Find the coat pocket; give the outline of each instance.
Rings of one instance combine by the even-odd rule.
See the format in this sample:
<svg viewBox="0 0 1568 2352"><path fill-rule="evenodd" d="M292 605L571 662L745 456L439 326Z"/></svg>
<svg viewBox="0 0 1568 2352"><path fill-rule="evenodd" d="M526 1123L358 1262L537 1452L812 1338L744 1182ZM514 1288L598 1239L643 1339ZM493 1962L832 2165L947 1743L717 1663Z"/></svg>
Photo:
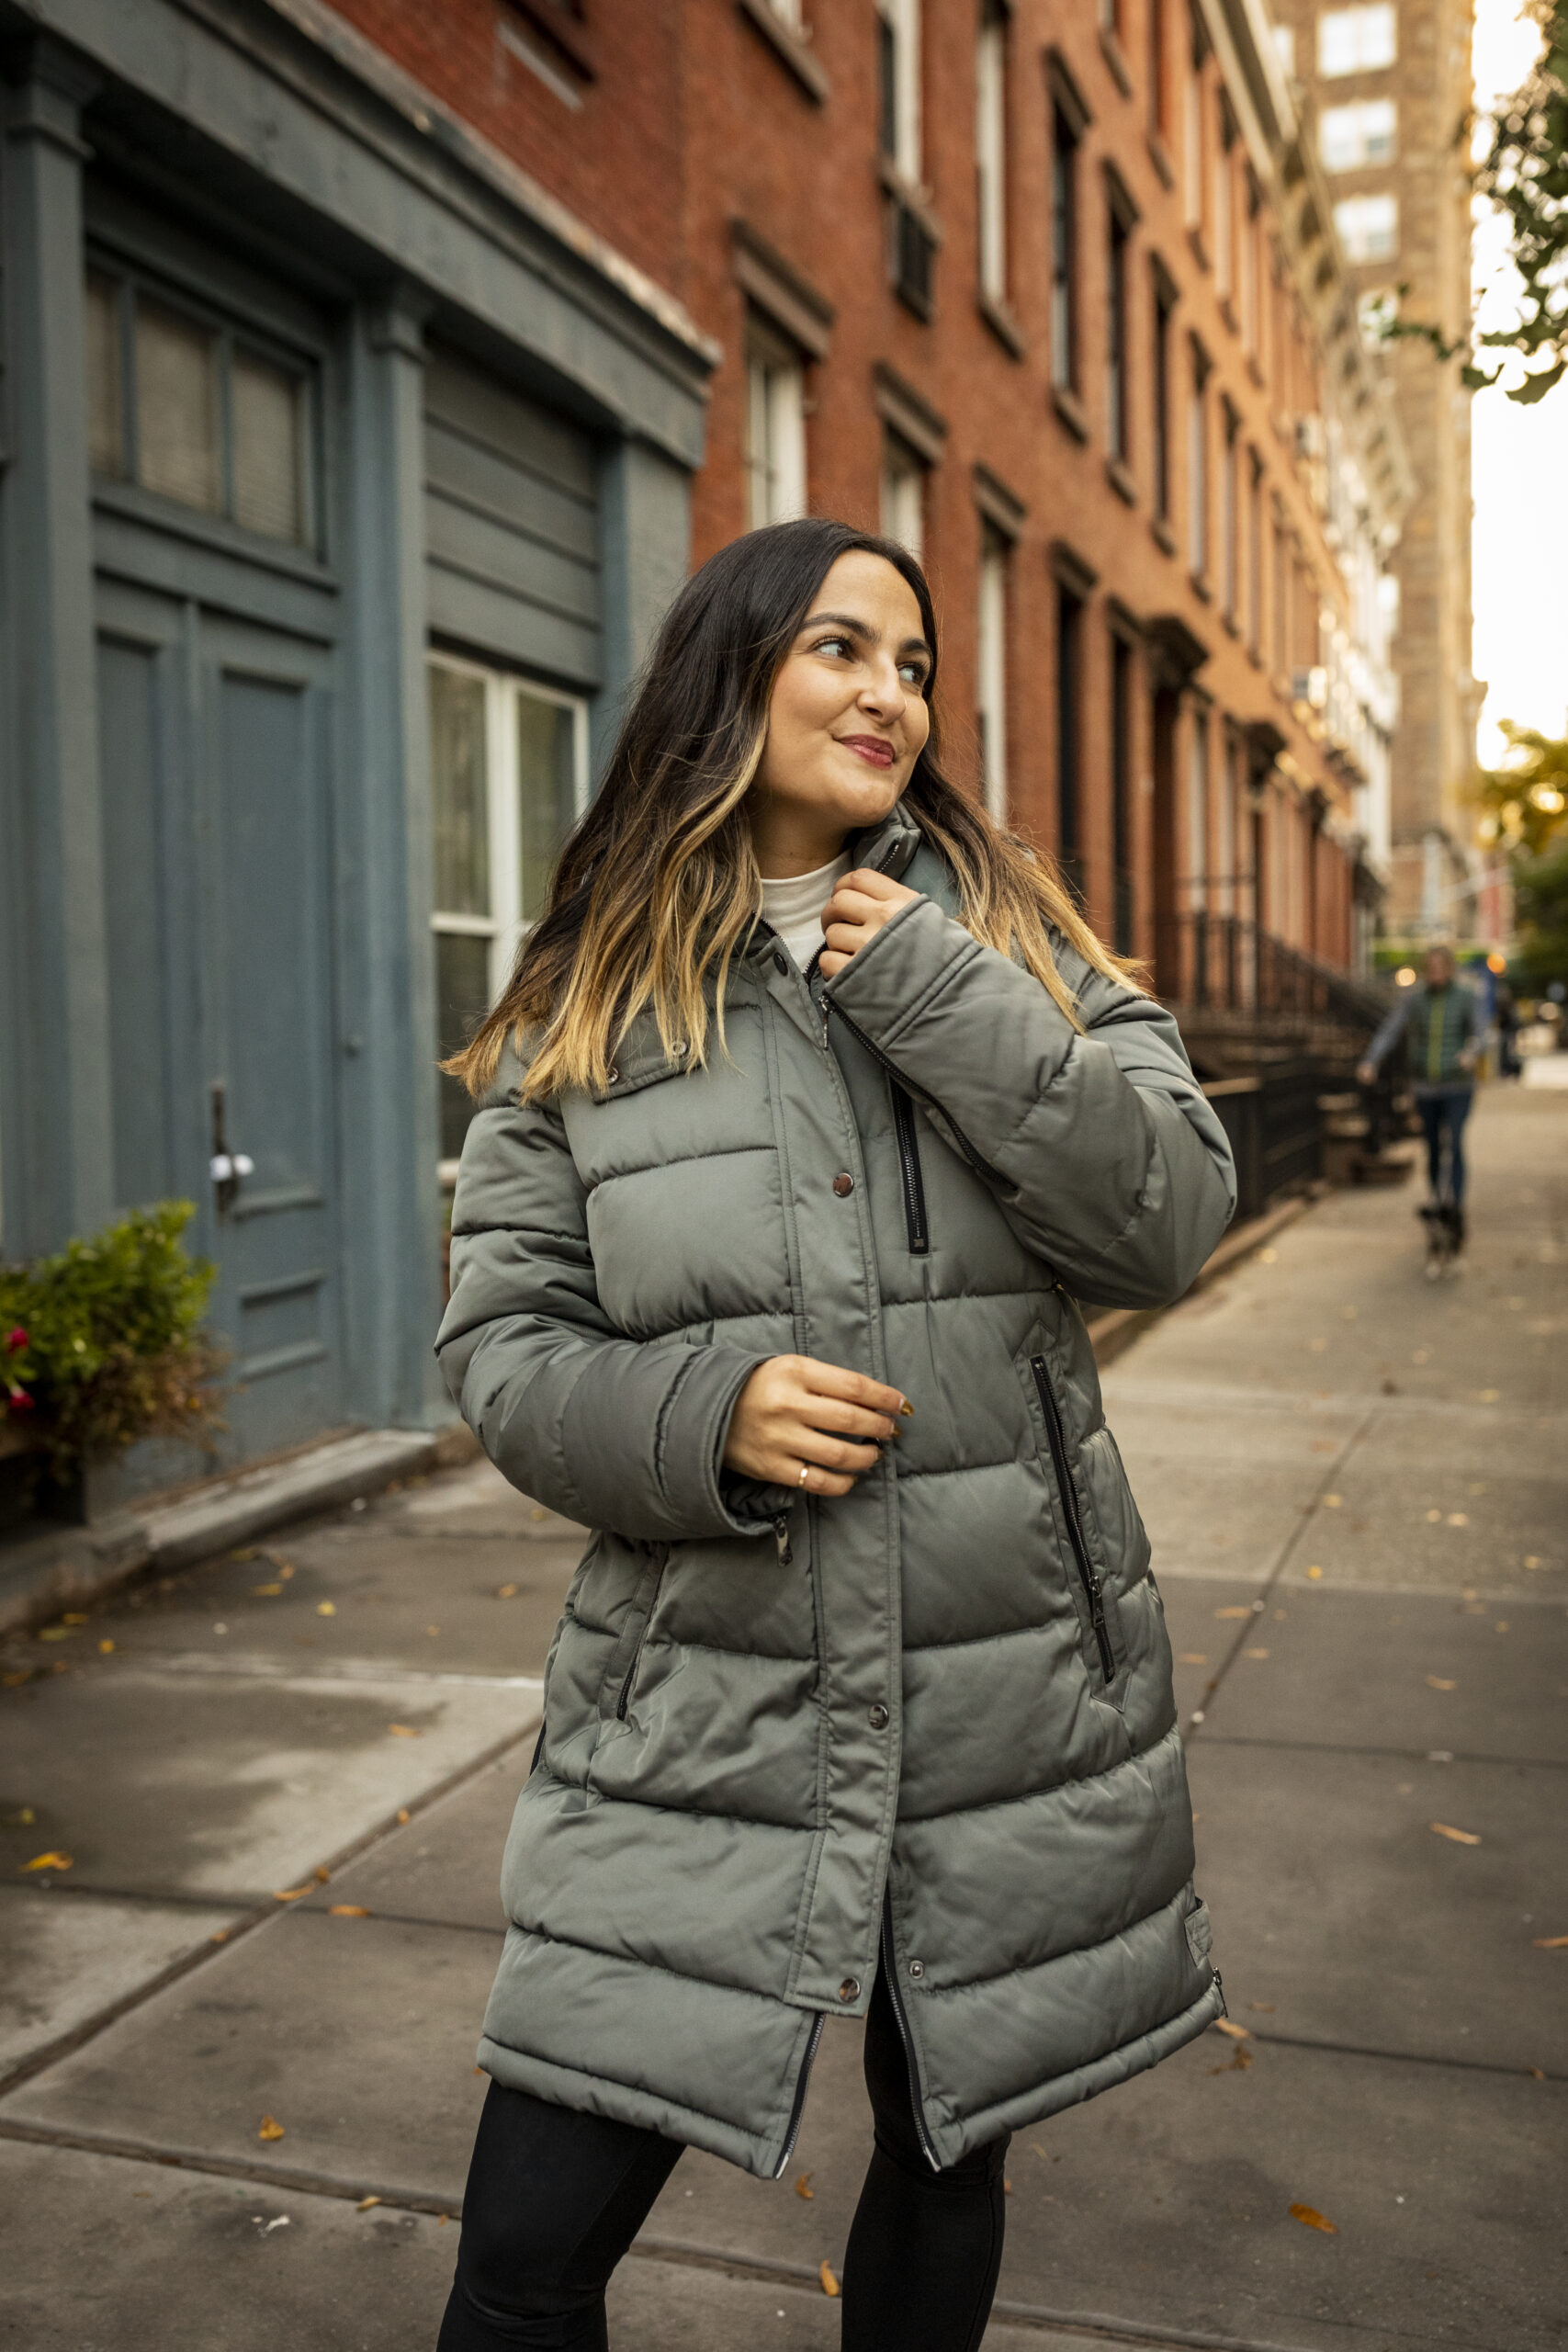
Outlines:
<svg viewBox="0 0 1568 2352"><path fill-rule="evenodd" d="M625 1720L671 1547L668 1544L646 1545L647 1561L606 1666L600 1690L599 1713L601 1719Z"/></svg>
<svg viewBox="0 0 1568 2352"><path fill-rule="evenodd" d="M1027 1356L1027 1368L1043 1422L1052 1467L1066 1528L1071 1565L1087 1609L1095 1656L1104 1685L1109 1687L1115 1679L1117 1670L1101 1577L1094 1563L1085 1537L1080 1499L1069 1453L1066 1426L1044 1354L1037 1350Z"/></svg>

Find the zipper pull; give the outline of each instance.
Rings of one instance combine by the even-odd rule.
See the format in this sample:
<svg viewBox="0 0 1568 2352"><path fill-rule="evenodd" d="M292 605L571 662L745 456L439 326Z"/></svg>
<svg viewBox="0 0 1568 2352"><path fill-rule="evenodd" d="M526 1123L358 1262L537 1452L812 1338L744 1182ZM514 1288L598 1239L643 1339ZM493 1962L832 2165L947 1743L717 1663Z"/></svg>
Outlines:
<svg viewBox="0 0 1568 2352"><path fill-rule="evenodd" d="M773 1521L779 1566L785 1568L793 1563L793 1550L789 1532L788 1513L780 1513Z"/></svg>

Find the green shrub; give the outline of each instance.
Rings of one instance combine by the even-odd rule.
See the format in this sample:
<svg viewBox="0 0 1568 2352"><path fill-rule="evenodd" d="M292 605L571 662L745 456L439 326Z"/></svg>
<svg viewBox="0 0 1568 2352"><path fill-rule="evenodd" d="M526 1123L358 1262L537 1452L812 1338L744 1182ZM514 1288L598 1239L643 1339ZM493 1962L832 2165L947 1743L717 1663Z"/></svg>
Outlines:
<svg viewBox="0 0 1568 2352"><path fill-rule="evenodd" d="M73 1240L55 1257L0 1268L0 1375L6 1424L28 1429L47 1454L52 1476L64 1480L87 1457L107 1455L152 1434L195 1434L218 1421L216 1384L222 1359L200 1328L215 1271L209 1262L187 1256L180 1238L195 1210L189 1202L171 1201L131 1213L89 1239Z"/></svg>

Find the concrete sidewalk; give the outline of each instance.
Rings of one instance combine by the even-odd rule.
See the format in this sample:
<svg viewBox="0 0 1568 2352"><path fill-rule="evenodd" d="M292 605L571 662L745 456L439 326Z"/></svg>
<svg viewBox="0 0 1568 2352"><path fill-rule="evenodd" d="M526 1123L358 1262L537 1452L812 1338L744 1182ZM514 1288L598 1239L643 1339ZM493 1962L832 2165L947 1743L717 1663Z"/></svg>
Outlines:
<svg viewBox="0 0 1568 2352"><path fill-rule="evenodd" d="M1090 2345L1546 2352L1568 2302L1561 2217L1568 2067L1564 1791L1568 1789L1568 1094L1490 1091L1473 1121L1475 1244L1461 1278L1427 1285L1411 1191L1336 1195L1140 1340L1107 1377L1109 1408L1154 1537L1190 1742L1201 1868L1238 2038L1214 2031L1155 2074L1017 2139L995 2352L1088 2352ZM429 2352L454 2254L455 2214L479 2095L471 2050L499 1940L496 1861L537 1721L537 1678L578 1540L477 1465L321 1520L253 1555L192 1569L9 1648L0 1714L0 2192L6 2218L0 2341L34 2352ZM638 2352L829 2348L838 2330L819 2265L838 2269L870 2134L852 2025L827 2034L790 2182L764 2186L700 2155L684 2158L614 2290L614 2340Z"/></svg>

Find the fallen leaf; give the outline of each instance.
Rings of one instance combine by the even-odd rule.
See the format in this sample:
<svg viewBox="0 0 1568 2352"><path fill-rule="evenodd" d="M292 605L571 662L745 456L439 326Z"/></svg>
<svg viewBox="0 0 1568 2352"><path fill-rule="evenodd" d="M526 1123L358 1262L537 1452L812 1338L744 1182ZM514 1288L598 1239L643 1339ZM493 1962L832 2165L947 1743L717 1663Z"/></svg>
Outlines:
<svg viewBox="0 0 1568 2352"><path fill-rule="evenodd" d="M313 1876L318 1883L324 1884L330 1882L330 1872L324 1865L318 1865L313 1871Z"/></svg>
<svg viewBox="0 0 1568 2352"><path fill-rule="evenodd" d="M1435 1821L1427 1825L1433 1832L1450 1840L1468 1846L1475 1846L1483 1842L1480 1835Z"/></svg>
<svg viewBox="0 0 1568 2352"><path fill-rule="evenodd" d="M1428 1509L1426 1513L1427 1523L1432 1524L1440 1523L1442 1517L1442 1512L1437 1509Z"/></svg>
<svg viewBox="0 0 1568 2352"><path fill-rule="evenodd" d="M314 1880L292 1890L274 1890L274 1899L283 1903L289 1903L299 1900L313 1892L315 1883Z"/></svg>
<svg viewBox="0 0 1568 2352"><path fill-rule="evenodd" d="M226 1928L211 1932L209 1940L216 1944L228 1941L229 1932Z"/></svg>
<svg viewBox="0 0 1568 2352"><path fill-rule="evenodd" d="M40 1629L36 1637L42 1642L59 1642L72 1637L73 1629L62 1623Z"/></svg>
<svg viewBox="0 0 1568 2352"><path fill-rule="evenodd" d="M814 2200L814 2192L809 2185L811 2177L810 2171L799 2175L795 2183L795 2192L796 2196L807 2201Z"/></svg>
<svg viewBox="0 0 1568 2352"><path fill-rule="evenodd" d="M1270 1652L1265 1647L1252 1647L1244 1652L1247 1658L1254 1660L1268 1660Z"/></svg>
<svg viewBox="0 0 1568 2352"><path fill-rule="evenodd" d="M448 2215L444 2212L437 2217L436 2227L439 2228L446 2225L449 2219Z"/></svg>
<svg viewBox="0 0 1568 2352"><path fill-rule="evenodd" d="M89 1622L85 1612L62 1612L62 1623L69 1626L80 1626Z"/></svg>
<svg viewBox="0 0 1568 2352"><path fill-rule="evenodd" d="M1568 1949L1568 1935L1532 1939L1535 1948L1550 1950L1562 1949Z"/></svg>
<svg viewBox="0 0 1568 2352"><path fill-rule="evenodd" d="M257 2132L257 2138L265 2142L273 2142L282 2139L285 2135L285 2128L269 2114L264 2115Z"/></svg>
<svg viewBox="0 0 1568 2352"><path fill-rule="evenodd" d="M19 1867L23 1872L40 1871L45 1870L64 1871L73 1867L73 1856L61 1851L51 1850L36 1857Z"/></svg>
<svg viewBox="0 0 1568 2352"><path fill-rule="evenodd" d="M824 2294L836 2299L840 2293L840 2284L829 2262L824 2257L819 2267L819 2278Z"/></svg>
<svg viewBox="0 0 1568 2352"><path fill-rule="evenodd" d="M1254 1613L1250 1604L1221 1607L1214 1611L1215 1618L1219 1620L1236 1620L1247 1618Z"/></svg>
<svg viewBox="0 0 1568 2352"><path fill-rule="evenodd" d="M1543 1566L1540 1557L1536 1555L1525 1555L1523 1565L1527 1570L1538 1570Z"/></svg>
<svg viewBox="0 0 1568 2352"><path fill-rule="evenodd" d="M1212 2075L1229 2071L1245 2071L1253 2064L1253 2054L1247 2047L1238 2045L1230 2060L1223 2065L1209 2068L1208 2072Z"/></svg>
<svg viewBox="0 0 1568 2352"><path fill-rule="evenodd" d="M496 1597L505 1600L515 1597L518 1589L515 1583L507 1583L498 1589Z"/></svg>
<svg viewBox="0 0 1568 2352"><path fill-rule="evenodd" d="M1457 1511L1449 1513L1447 1521L1448 1526L1459 1528L1467 1527L1469 1523L1468 1514Z"/></svg>
<svg viewBox="0 0 1568 2352"><path fill-rule="evenodd" d="M422 1736L421 1732L416 1728L395 1723L388 1725L389 1735L405 1738L416 1738Z"/></svg>
<svg viewBox="0 0 1568 2352"><path fill-rule="evenodd" d="M351 1917L367 1917L372 1915L367 1906L349 1904L339 1904L329 1906L329 1916Z"/></svg>
<svg viewBox="0 0 1568 2352"><path fill-rule="evenodd" d="M360 2212L379 2205L382 2201L378 2195L369 2194L358 2201L355 2209Z"/></svg>
<svg viewBox="0 0 1568 2352"><path fill-rule="evenodd" d="M1427 1684L1432 1689L1446 1691L1458 1688L1456 1679L1441 1678L1428 1674L1426 1678Z"/></svg>
<svg viewBox="0 0 1568 2352"><path fill-rule="evenodd" d="M1207 1654L1191 1652L1179 1653L1179 1662L1191 1665L1202 1665L1208 1662Z"/></svg>
<svg viewBox="0 0 1568 2352"><path fill-rule="evenodd" d="M267 1583L252 1589L253 1597L276 1597L280 1595L283 1588L281 1582Z"/></svg>
<svg viewBox="0 0 1568 2352"><path fill-rule="evenodd" d="M1249 2001L1247 2006L1250 2010L1259 2013L1271 2014L1276 2013L1276 2005L1256 2001Z"/></svg>
<svg viewBox="0 0 1568 2352"><path fill-rule="evenodd" d="M1004 2176L1002 2185L1005 2195L1011 2195L1013 2184L1010 2177Z"/></svg>
<svg viewBox="0 0 1568 2352"><path fill-rule="evenodd" d="M1545 2071L1539 2067L1532 2066L1526 2071L1531 2079L1540 2080L1546 2080Z"/></svg>
<svg viewBox="0 0 1568 2352"><path fill-rule="evenodd" d="M1314 2209L1303 2203L1292 2203L1289 2209L1291 2216L1305 2226L1330 2234L1337 2233L1337 2226Z"/></svg>
<svg viewBox="0 0 1568 2352"><path fill-rule="evenodd" d="M1267 1264L1277 1262L1279 1253L1274 1248L1269 1248L1264 1250L1259 1253L1260 1262Z"/></svg>
<svg viewBox="0 0 1568 2352"><path fill-rule="evenodd" d="M36 1818L35 1809L29 1805L26 1805L5 1816L5 1824L8 1826L29 1826L34 1825Z"/></svg>
<svg viewBox="0 0 1568 2352"><path fill-rule="evenodd" d="M423 1630L427 1636L434 1636L439 1634L441 1628L435 1624L427 1624Z"/></svg>
<svg viewBox="0 0 1568 2352"><path fill-rule="evenodd" d="M406 1807L400 1807L397 1811L395 1818L399 1825L406 1825L411 1818L410 1810Z"/></svg>
<svg viewBox="0 0 1568 2352"><path fill-rule="evenodd" d="M259 1556L258 1547L249 1546L231 1550L229 1556L233 1563L245 1564L253 1561Z"/></svg>
<svg viewBox="0 0 1568 2352"><path fill-rule="evenodd" d="M106 1638L100 1640L97 1646L100 1654L107 1655L114 1652L117 1644L111 1639Z"/></svg>
<svg viewBox="0 0 1568 2352"><path fill-rule="evenodd" d="M1250 2030L1229 2018L1223 2018L1215 2021L1218 2032L1239 2041L1250 2038Z"/></svg>
<svg viewBox="0 0 1568 2352"><path fill-rule="evenodd" d="M1324 1495L1322 1501L1325 1507L1336 1509L1342 1507L1342 1497L1336 1493Z"/></svg>
<svg viewBox="0 0 1568 2352"><path fill-rule="evenodd" d="M1311 1580L1320 1580L1325 1573L1321 1566L1312 1566L1307 1568L1306 1574Z"/></svg>

